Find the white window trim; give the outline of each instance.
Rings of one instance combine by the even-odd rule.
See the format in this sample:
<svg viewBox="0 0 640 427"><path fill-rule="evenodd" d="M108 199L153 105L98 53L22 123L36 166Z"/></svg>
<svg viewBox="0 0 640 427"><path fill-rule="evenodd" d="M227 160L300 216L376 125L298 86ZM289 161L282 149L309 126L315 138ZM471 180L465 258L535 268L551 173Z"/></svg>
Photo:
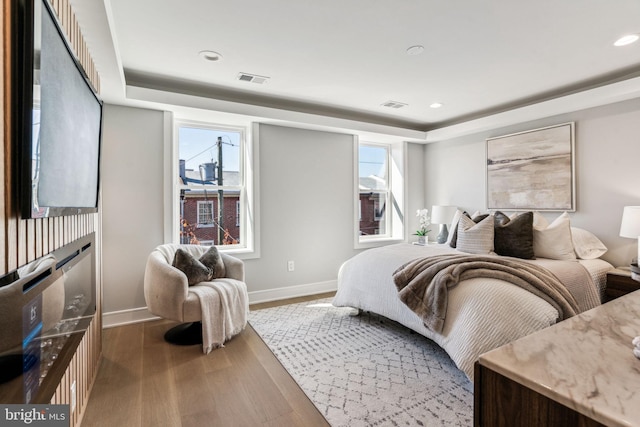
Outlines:
<svg viewBox="0 0 640 427"><path fill-rule="evenodd" d="M191 126L208 128L220 130L241 131L244 145L243 155L240 161L244 179L244 189L240 193L240 199L246 208L241 210L240 221L244 226L240 225L241 234L241 245L217 246L221 252L231 254L241 259L260 258L260 249L259 226L260 222L259 201L259 148L258 139L259 125L255 123L248 127L221 125L215 123L173 118L173 113L167 112L164 117L165 123L165 185L171 188L165 194L165 242L179 242L179 191L178 186L179 164L178 160L179 152L178 130L180 126Z"/></svg>
<svg viewBox="0 0 640 427"><path fill-rule="evenodd" d="M359 183L359 151L360 141L358 136L354 136L353 150L354 148L353 187L354 219L353 223L354 249L362 249L375 247L407 241L405 230L406 195L407 187L404 182L407 160L406 155L407 151L406 142L392 143L378 143L362 142L367 145L381 145L389 147L389 191L390 191L387 222L389 229L385 235L371 236L360 236L360 217L361 213Z"/></svg>

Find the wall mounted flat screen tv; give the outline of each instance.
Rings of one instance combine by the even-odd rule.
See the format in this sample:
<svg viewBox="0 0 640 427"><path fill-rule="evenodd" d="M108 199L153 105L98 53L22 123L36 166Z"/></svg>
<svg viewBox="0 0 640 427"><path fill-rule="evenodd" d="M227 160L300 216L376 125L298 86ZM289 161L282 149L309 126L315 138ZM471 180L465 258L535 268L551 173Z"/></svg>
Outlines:
<svg viewBox="0 0 640 427"><path fill-rule="evenodd" d="M69 45L59 24L56 15L47 0L14 0L16 4L14 19L14 76L16 92L14 98L16 104L14 125L17 169L16 186L22 218L38 218L96 212L98 207L99 174L102 112L102 103Z"/></svg>

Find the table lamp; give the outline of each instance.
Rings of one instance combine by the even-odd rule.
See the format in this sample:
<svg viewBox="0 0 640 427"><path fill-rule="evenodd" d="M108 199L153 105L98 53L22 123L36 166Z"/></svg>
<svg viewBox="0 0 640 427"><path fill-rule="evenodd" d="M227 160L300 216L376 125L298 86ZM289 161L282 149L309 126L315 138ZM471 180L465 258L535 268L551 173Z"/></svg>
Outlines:
<svg viewBox="0 0 640 427"><path fill-rule="evenodd" d="M432 207L431 222L435 224L440 224L439 233L437 237L437 243L446 243L448 236L448 231L447 226L451 221L457 209L457 206L450 206L434 205Z"/></svg>
<svg viewBox="0 0 640 427"><path fill-rule="evenodd" d="M620 231L619 236L624 237L638 239L638 240L640 244L640 239L640 206L625 206L623 212ZM635 258L631 263L637 265L638 259L639 258ZM640 258L640 245L639 243L638 249L638 254Z"/></svg>

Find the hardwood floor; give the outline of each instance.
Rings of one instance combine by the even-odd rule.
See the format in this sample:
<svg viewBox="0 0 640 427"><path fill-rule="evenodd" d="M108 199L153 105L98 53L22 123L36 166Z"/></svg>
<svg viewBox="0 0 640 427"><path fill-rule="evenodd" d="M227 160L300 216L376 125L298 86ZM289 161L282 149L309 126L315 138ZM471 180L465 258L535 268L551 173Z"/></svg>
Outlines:
<svg viewBox="0 0 640 427"><path fill-rule="evenodd" d="M166 343L162 336L175 322L161 320L107 329L104 331L103 358L82 422L82 427L97 426L172 426L329 426L327 422L286 371L249 324L243 332L226 343L225 347L204 355L200 346L177 346ZM333 295L327 294L251 306L252 310Z"/></svg>

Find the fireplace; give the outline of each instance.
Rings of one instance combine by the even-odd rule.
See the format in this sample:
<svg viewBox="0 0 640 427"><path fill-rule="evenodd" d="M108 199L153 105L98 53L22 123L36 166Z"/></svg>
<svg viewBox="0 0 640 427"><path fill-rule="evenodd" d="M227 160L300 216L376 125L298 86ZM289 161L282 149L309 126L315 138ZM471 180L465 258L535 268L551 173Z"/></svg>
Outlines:
<svg viewBox="0 0 640 427"><path fill-rule="evenodd" d="M48 403L52 396L96 311L96 273L95 234L91 233L53 252L35 260L0 278L0 401L4 403Z"/></svg>

